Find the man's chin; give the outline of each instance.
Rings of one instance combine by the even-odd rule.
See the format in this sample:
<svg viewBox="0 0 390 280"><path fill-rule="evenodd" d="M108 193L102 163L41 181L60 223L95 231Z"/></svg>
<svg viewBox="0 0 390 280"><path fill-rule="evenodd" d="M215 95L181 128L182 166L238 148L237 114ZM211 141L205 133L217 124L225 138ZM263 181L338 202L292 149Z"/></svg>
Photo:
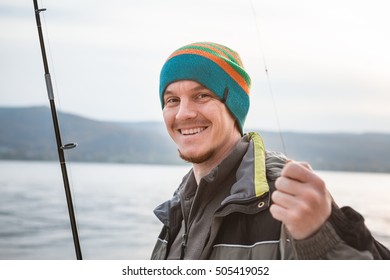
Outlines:
<svg viewBox="0 0 390 280"><path fill-rule="evenodd" d="M210 150L202 154L185 154L178 150L180 158L181 158L185 161L195 164L199 164L208 161L214 154L214 150Z"/></svg>

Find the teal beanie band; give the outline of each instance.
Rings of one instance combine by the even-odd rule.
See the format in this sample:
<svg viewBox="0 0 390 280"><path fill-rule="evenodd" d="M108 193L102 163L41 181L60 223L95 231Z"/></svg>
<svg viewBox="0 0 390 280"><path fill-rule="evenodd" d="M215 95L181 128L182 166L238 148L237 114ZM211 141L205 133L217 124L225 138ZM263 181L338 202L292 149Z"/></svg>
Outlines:
<svg viewBox="0 0 390 280"><path fill-rule="evenodd" d="M243 128L250 104L249 95L251 80L244 68L238 53L227 47L222 45L210 42L200 42L184 46L172 53L165 63L160 74L160 85L159 90L161 105L164 107L163 95L168 85L179 80L192 80L197 82L208 88L224 102L238 123L241 134L243 134Z"/></svg>

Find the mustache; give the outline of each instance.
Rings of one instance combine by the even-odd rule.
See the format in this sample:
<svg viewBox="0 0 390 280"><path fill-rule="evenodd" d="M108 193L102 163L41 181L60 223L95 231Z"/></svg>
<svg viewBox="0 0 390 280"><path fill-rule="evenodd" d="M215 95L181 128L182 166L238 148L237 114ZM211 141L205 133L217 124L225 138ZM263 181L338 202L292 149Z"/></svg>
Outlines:
<svg viewBox="0 0 390 280"><path fill-rule="evenodd" d="M176 122L173 127L175 129L179 129L185 127L192 127L205 126L209 126L211 123L209 121L203 120L187 120L189 121L184 121Z"/></svg>

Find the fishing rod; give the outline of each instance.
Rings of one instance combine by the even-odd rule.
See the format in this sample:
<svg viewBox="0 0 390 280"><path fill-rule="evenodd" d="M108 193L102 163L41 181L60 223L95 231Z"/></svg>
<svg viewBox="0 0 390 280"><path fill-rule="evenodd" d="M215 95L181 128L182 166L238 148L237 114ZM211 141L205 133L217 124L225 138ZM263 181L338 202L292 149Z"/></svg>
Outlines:
<svg viewBox="0 0 390 280"><path fill-rule="evenodd" d="M72 197L69 182L66 166L65 159L64 150L71 149L77 146L77 144L73 143L62 145L61 137L57 115L56 106L55 106L53 89L46 54L43 35L42 30L40 16L40 12L46 11L46 9L39 9L38 7L37 0L33 0L36 20L37 27L38 31L41 50L45 74L45 79L48 96L50 105L54 128L57 146L58 153L62 174L68 209L73 238L77 260L82 260L81 248L80 245L75 215L72 201Z"/></svg>

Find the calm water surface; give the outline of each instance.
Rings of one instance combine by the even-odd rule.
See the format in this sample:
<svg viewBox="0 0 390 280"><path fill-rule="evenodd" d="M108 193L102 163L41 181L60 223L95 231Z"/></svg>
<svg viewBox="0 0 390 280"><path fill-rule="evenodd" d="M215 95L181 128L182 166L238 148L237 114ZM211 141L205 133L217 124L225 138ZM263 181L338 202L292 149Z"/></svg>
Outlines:
<svg viewBox="0 0 390 280"><path fill-rule="evenodd" d="M170 197L185 173L189 170L189 166L128 165L123 164L67 163L77 219L81 246L84 259L148 259L162 225L153 214L154 207ZM55 162L0 161L0 259L74 259L75 255L59 164ZM352 206L365 216L367 224L377 239L387 246L390 246L390 174L330 172L317 172L322 175L338 204Z"/></svg>

